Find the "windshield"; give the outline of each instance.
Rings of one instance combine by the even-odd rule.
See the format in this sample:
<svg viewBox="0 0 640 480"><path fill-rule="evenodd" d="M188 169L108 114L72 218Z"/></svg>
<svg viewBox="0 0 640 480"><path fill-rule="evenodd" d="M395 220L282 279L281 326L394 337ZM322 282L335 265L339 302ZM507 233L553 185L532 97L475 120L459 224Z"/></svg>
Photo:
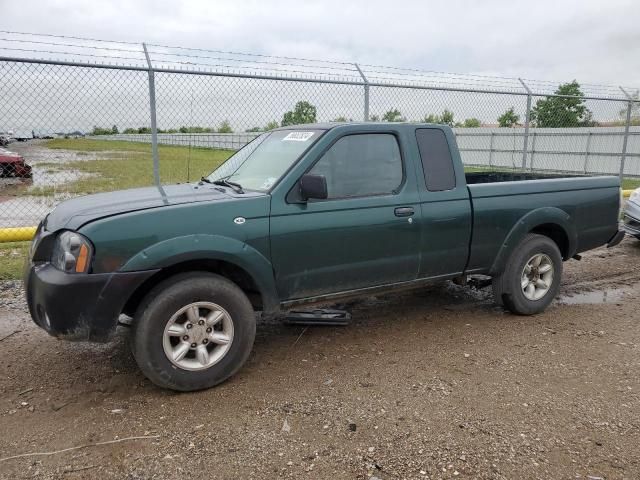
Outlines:
<svg viewBox="0 0 640 480"><path fill-rule="evenodd" d="M265 133L256 138L233 155L224 163L210 174L207 179L212 182L224 180L241 185L242 189L261 191L268 191L300 156L304 151L320 137L322 130L279 130Z"/></svg>

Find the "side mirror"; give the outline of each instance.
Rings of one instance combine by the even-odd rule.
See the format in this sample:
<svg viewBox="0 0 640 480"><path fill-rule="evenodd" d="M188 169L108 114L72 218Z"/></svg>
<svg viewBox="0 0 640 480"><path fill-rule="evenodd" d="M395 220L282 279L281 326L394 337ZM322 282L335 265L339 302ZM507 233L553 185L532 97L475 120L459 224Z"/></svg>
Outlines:
<svg viewBox="0 0 640 480"><path fill-rule="evenodd" d="M304 174L300 180L300 190L301 196L304 201L311 199L326 199L328 195L326 179L324 175Z"/></svg>

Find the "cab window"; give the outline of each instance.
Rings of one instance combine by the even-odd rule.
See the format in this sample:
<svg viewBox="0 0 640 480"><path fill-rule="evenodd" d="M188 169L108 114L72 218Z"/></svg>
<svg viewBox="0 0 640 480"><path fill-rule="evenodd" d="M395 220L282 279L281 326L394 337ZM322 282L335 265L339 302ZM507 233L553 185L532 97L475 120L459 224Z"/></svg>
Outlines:
<svg viewBox="0 0 640 480"><path fill-rule="evenodd" d="M395 193L402 183L403 177L402 160L398 143L396 138L393 134L382 133L358 134L344 136L331 146L308 173L325 176L327 183L328 199L369 196Z"/></svg>

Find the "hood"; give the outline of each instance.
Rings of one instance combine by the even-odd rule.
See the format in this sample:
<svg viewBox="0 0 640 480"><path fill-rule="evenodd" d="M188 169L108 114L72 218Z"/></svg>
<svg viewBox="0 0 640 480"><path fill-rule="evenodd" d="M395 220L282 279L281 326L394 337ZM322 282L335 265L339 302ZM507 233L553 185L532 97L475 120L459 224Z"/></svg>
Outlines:
<svg viewBox="0 0 640 480"><path fill-rule="evenodd" d="M189 203L228 199L232 197L211 185L187 184L180 184L157 187L149 187L117 191L90 195L74 198L61 203L48 215L44 228L49 231L55 231L63 228L76 229L87 223L105 217L142 210Z"/></svg>

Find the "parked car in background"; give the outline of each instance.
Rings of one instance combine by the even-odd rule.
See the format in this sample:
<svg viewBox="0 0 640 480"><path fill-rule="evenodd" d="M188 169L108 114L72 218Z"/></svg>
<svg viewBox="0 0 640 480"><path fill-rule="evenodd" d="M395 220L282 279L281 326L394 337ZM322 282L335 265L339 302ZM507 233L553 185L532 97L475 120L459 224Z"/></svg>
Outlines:
<svg viewBox="0 0 640 480"><path fill-rule="evenodd" d="M625 207L623 217L623 228L626 233L640 239L640 188L638 188L633 191L628 200Z"/></svg>
<svg viewBox="0 0 640 480"><path fill-rule="evenodd" d="M32 170L31 166L27 164L22 156L18 154L2 148L0 148L0 177L32 178Z"/></svg>

